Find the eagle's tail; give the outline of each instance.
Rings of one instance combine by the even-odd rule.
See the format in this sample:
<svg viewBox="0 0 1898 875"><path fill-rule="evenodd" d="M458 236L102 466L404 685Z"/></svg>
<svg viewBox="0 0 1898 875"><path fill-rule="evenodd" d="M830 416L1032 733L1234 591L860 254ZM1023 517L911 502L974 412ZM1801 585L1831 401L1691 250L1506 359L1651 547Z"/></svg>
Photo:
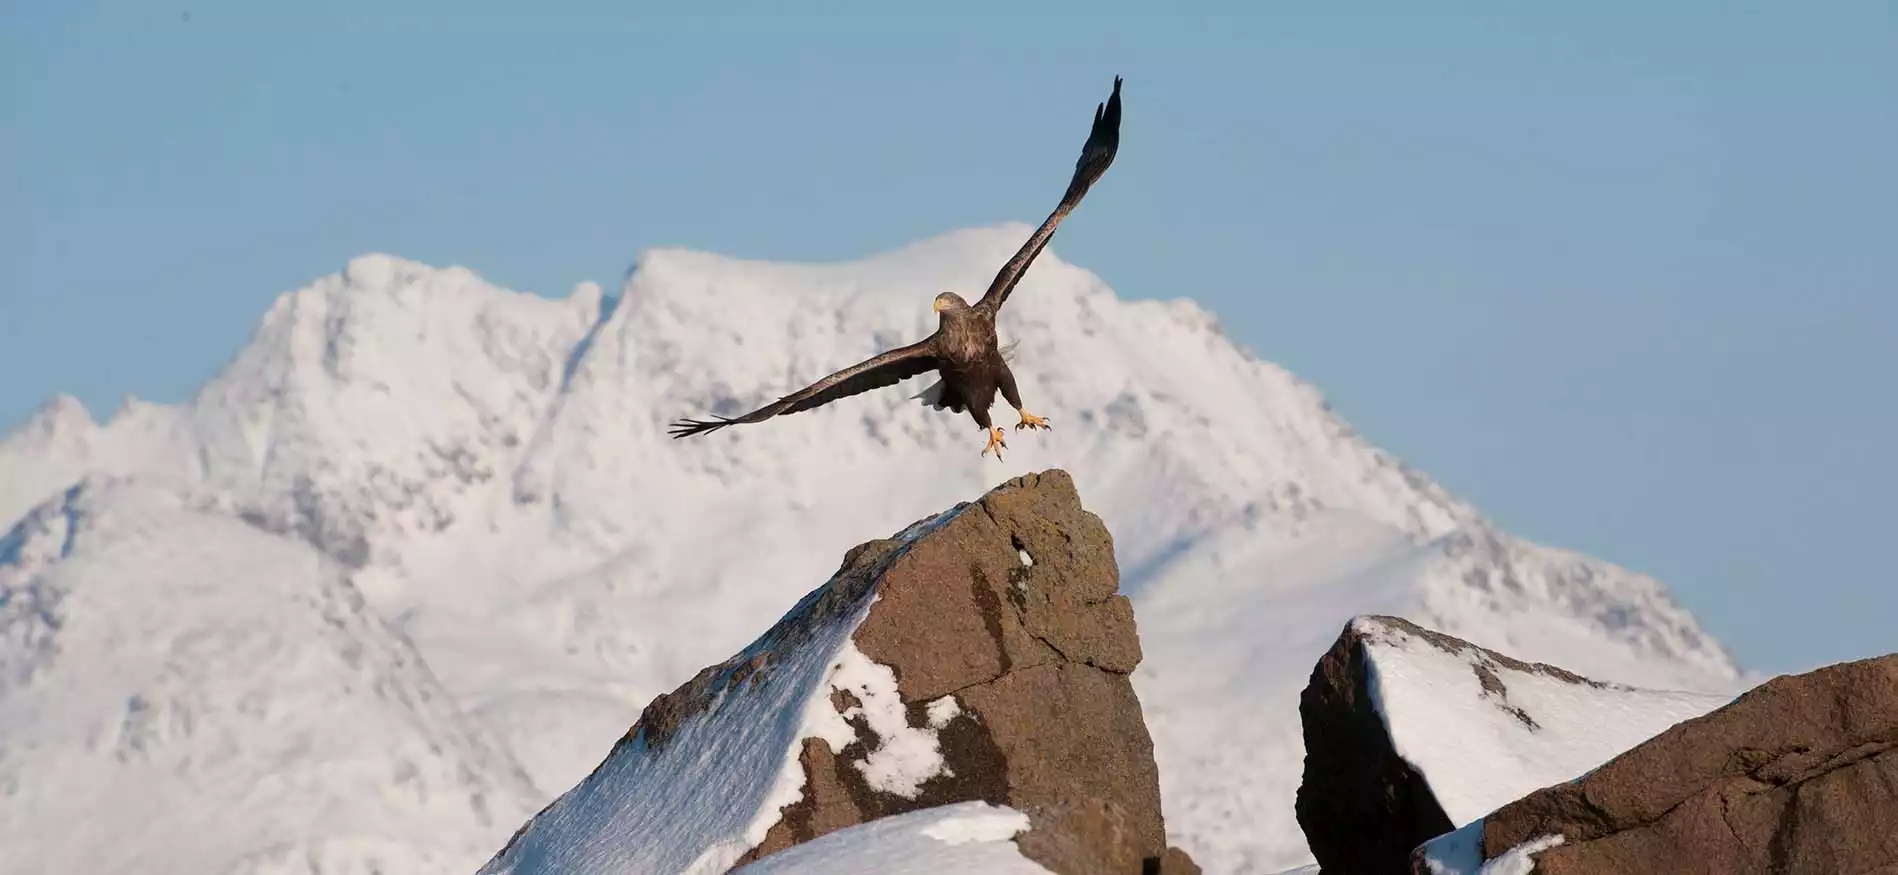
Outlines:
<svg viewBox="0 0 1898 875"><path fill-rule="evenodd" d="M911 397L921 401L923 405L940 410L947 409L957 412L961 412L961 406L956 398L945 398L945 386L943 382L938 381L917 395Z"/></svg>

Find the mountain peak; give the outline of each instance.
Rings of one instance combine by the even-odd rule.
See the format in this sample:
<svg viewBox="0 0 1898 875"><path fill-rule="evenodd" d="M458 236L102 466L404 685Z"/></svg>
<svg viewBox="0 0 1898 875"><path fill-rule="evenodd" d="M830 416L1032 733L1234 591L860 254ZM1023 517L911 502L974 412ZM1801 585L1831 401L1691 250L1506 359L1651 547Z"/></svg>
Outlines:
<svg viewBox="0 0 1898 875"><path fill-rule="evenodd" d="M351 258L340 275L344 282L353 288L384 289L406 285L428 275L465 269L456 267L440 268L385 253L366 253Z"/></svg>
<svg viewBox="0 0 1898 875"><path fill-rule="evenodd" d="M35 439L54 440L62 436L83 434L93 428L95 424L84 404L73 396L61 393L50 399L28 417L9 437L35 436Z"/></svg>
<svg viewBox="0 0 1898 875"><path fill-rule="evenodd" d="M935 293L953 290L972 300L979 295L1035 228L1015 221L996 225L949 231L857 259L820 262L785 262L737 257L685 247L656 247L643 251L627 285L641 292L728 295L753 290L786 298L830 302L838 299L918 302L926 314ZM1051 244L1037 259L1029 275L1034 277L1078 270L1059 259Z"/></svg>

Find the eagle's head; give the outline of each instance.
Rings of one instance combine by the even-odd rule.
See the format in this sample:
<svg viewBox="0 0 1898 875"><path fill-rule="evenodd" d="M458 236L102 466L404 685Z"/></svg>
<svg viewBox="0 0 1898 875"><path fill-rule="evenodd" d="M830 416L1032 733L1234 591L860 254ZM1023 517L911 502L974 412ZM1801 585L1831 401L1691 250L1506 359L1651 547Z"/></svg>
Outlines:
<svg viewBox="0 0 1898 875"><path fill-rule="evenodd" d="M967 309L969 305L961 296L952 292L942 292L934 298L933 311L939 313L946 311Z"/></svg>

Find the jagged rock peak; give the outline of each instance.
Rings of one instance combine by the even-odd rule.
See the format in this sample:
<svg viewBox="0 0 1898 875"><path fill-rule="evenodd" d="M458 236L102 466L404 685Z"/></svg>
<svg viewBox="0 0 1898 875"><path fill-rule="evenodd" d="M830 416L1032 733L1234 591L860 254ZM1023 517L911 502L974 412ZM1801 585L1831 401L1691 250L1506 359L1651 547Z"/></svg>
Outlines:
<svg viewBox="0 0 1898 875"><path fill-rule="evenodd" d="M1112 540L1101 521L1082 507L1069 475L1054 469L1009 480L982 497L850 550L839 570L748 647L653 701L596 770L525 826L482 872L490 875L598 871L721 871L868 821L964 802L1004 806L1026 815L1030 827L1014 838L1022 856L1063 875L1193 871L1189 858L1167 848L1152 747L1129 676L1141 659L1131 603L1119 592Z"/></svg>

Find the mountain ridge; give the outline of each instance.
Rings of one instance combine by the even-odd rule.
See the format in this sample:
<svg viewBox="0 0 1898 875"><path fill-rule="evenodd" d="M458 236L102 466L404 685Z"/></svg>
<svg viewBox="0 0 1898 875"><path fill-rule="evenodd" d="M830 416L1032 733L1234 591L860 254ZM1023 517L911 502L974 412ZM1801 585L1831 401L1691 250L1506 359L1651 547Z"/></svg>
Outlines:
<svg viewBox="0 0 1898 875"><path fill-rule="evenodd" d="M89 474L174 480L217 496L246 524L313 547L338 565L375 611L412 640L459 708L495 731L547 795L577 779L647 700L763 629L850 543L1024 472L1067 467L1108 523L1151 657L1135 678L1155 736L1175 839L1214 871L1270 871L1298 863L1303 847L1289 804L1299 768L1295 701L1306 671L1346 616L1395 612L1475 642L1609 679L1685 689L1736 684L1739 668L1655 580L1597 559L1520 540L1350 428L1314 387L1230 340L1210 313L1187 299L1123 301L1101 279L1045 250L1000 319L1029 408L1053 418L1055 432L1014 436L1005 463L979 458L979 431L912 401L920 380L763 424L675 443L662 430L678 414L733 412L934 329L928 303L938 290L979 288L1020 241L1014 224L946 233L856 262L810 265L743 260L672 247L646 250L615 296L587 283L558 300L503 290L469 272L374 253L275 301L244 348L185 404L133 404L101 426L59 401L0 440L0 528ZM1243 817L1264 824L1256 837L1230 834Z"/></svg>

